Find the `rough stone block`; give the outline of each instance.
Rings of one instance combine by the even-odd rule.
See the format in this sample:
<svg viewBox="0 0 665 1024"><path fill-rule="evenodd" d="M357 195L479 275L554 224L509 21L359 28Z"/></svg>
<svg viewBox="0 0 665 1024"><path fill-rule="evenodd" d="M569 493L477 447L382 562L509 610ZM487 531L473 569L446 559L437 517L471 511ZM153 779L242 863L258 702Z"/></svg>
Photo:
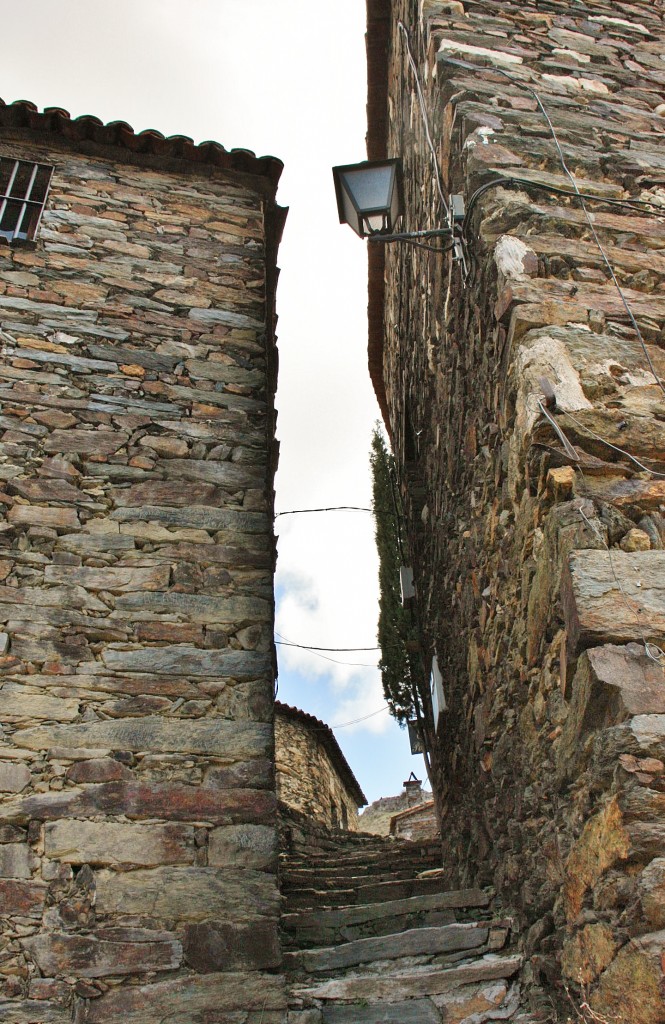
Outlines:
<svg viewBox="0 0 665 1024"><path fill-rule="evenodd" d="M28 785L31 779L31 774L29 769L22 763L0 762L0 792L4 792L19 793Z"/></svg>
<svg viewBox="0 0 665 1024"><path fill-rule="evenodd" d="M186 645L176 645L167 647L126 650L106 649L103 653L103 661L110 669L122 672L149 672L174 675L228 677L239 679L249 679L267 675L271 672L271 661L269 655L258 652L227 650L204 650Z"/></svg>
<svg viewBox="0 0 665 1024"><path fill-rule="evenodd" d="M148 985L132 985L114 989L89 1004L84 1019L87 1024L147 1024L162 1024L169 1017L179 1021L204 1021L203 1014L231 1010L255 1011L287 1010L283 982L278 976L256 972L242 973L225 972L200 975L188 974L173 980L163 981Z"/></svg>
<svg viewBox="0 0 665 1024"><path fill-rule="evenodd" d="M30 505L15 505L7 512L7 520L14 525L37 526L46 526L56 529L79 530L80 526L78 514L73 509Z"/></svg>
<svg viewBox="0 0 665 1024"><path fill-rule="evenodd" d="M101 590L113 592L126 592L162 590L168 588L170 577L170 569L167 565L144 568L102 568L50 565L45 568L44 578L47 583L79 585L88 590Z"/></svg>
<svg viewBox="0 0 665 1024"><path fill-rule="evenodd" d="M0 845L0 878L7 878L26 879L31 877L33 857L31 850L26 844L11 843Z"/></svg>
<svg viewBox="0 0 665 1024"><path fill-rule="evenodd" d="M64 975L91 978L113 975L135 974L140 972L171 970L179 967L182 961L182 946L174 937L163 933L140 929L111 928L96 934L80 935L51 932L22 940L22 946L37 965L44 975L56 977Z"/></svg>
<svg viewBox="0 0 665 1024"><path fill-rule="evenodd" d="M43 1000L7 1000L0 998L0 1019L5 1024L45 1024L71 1024L71 1009L54 1002Z"/></svg>
<svg viewBox="0 0 665 1024"><path fill-rule="evenodd" d="M18 731L13 735L13 742L18 746L36 750L43 750L53 747L72 750L83 748L102 750L128 750L136 752L152 751L177 752L217 756L230 762L269 755L272 749L272 725L259 723L231 722L220 719L197 721L174 720L154 716L139 719L99 721L73 725L42 726Z"/></svg>
<svg viewBox="0 0 665 1024"><path fill-rule="evenodd" d="M126 780L118 780L77 788L34 794L6 803L4 810L4 817L22 820L90 817L104 814L139 819L145 818L184 821L203 821L218 825L230 825L235 822L245 823L248 831L237 839L239 843L251 841L252 829L258 829L257 845L273 830L253 823L272 821L276 813L276 799L273 793L257 789L229 789L224 791L177 783L160 783Z"/></svg>
<svg viewBox="0 0 665 1024"><path fill-rule="evenodd" d="M253 971L278 967L281 961L281 954L274 920L254 919L237 923L233 922L211 921L187 925L184 930L183 945L185 960L188 965L201 974L242 969Z"/></svg>
<svg viewBox="0 0 665 1024"><path fill-rule="evenodd" d="M624 646L610 645L589 649L580 656L572 685L572 700L557 754L560 770L567 774L574 771L584 740L589 734L618 724L634 716L665 713L665 688L662 683L662 668L647 656L643 645L631 643Z"/></svg>
<svg viewBox="0 0 665 1024"><path fill-rule="evenodd" d="M250 869L214 868L160 867L153 870L140 870L119 874L109 871L97 872L97 909L100 914L128 914L157 919L169 919L181 922L200 922L211 919L236 920L246 917L267 916L277 917L280 899L274 876Z"/></svg>
<svg viewBox="0 0 665 1024"><path fill-rule="evenodd" d="M271 871L275 869L277 854L277 839L275 829L264 825L238 824L212 830L209 837L208 861L211 866L237 866Z"/></svg>
<svg viewBox="0 0 665 1024"><path fill-rule="evenodd" d="M665 643L665 551L637 551L631 554L613 548L611 551L585 550L575 551L570 555L567 573L562 577L562 597L566 622L569 654L573 656L579 649L608 642L627 642L646 638L656 643ZM616 578L621 581L621 590Z"/></svg>
<svg viewBox="0 0 665 1024"><path fill-rule="evenodd" d="M642 913L649 926L649 931L657 931L665 928L665 857L658 857L651 861L640 875L638 886L638 894Z"/></svg>
<svg viewBox="0 0 665 1024"><path fill-rule="evenodd" d="M0 879L0 904L3 916L15 915L20 916L41 917L47 890L47 886L37 882L25 882Z"/></svg>
<svg viewBox="0 0 665 1024"><path fill-rule="evenodd" d="M196 856L195 829L184 825L128 824L113 822L89 822L74 820L61 820L46 824L44 842L46 856L66 863L123 866L153 866L163 864L193 864Z"/></svg>

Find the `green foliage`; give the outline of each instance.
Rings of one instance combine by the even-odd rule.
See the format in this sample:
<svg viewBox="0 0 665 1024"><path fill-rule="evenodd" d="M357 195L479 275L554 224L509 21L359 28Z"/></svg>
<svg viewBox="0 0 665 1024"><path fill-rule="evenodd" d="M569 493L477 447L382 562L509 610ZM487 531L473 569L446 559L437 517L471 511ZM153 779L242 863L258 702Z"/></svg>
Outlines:
<svg viewBox="0 0 665 1024"><path fill-rule="evenodd" d="M373 506L375 518L375 536L379 559L379 577L380 599L378 631L378 640L381 650L380 667L385 698L394 717L402 724L415 716L414 696L417 692L414 658L408 654L408 642L417 638L417 632L411 620L411 612L401 605L399 570L401 563L397 489L394 485L394 458L388 449L381 429L377 423L372 436L370 459L373 483Z"/></svg>

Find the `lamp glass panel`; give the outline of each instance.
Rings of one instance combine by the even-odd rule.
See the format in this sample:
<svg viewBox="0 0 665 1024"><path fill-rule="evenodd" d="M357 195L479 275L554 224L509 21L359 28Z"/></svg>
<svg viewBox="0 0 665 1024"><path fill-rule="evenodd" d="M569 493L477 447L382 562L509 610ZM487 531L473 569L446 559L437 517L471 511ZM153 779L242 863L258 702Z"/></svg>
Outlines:
<svg viewBox="0 0 665 1024"><path fill-rule="evenodd" d="M351 226L356 233L362 237L363 233L363 227L361 219L345 187L342 187L341 193L345 222Z"/></svg>
<svg viewBox="0 0 665 1024"><path fill-rule="evenodd" d="M369 233L373 234L384 230L386 226L386 217L385 213L381 212L368 215L363 218L364 222L367 226Z"/></svg>
<svg viewBox="0 0 665 1024"><path fill-rule="evenodd" d="M367 169L363 168L345 172L343 177L344 187L353 197L357 209L361 212L380 209L390 209L391 205L394 176L394 168L391 164Z"/></svg>

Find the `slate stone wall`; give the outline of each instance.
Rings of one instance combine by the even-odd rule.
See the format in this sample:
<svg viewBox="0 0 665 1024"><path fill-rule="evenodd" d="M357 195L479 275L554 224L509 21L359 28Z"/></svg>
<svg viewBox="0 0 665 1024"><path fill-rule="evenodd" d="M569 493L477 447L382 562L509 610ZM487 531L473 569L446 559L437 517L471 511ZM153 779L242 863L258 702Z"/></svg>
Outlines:
<svg viewBox="0 0 665 1024"><path fill-rule="evenodd" d="M321 742L320 730L324 723L319 723L319 732L312 716L309 723L301 716L281 712L278 707L275 718L276 772L277 795L287 806L330 827L354 831L358 829L358 806L340 774L339 769Z"/></svg>
<svg viewBox="0 0 665 1024"><path fill-rule="evenodd" d="M262 179L175 160L160 160L89 144L76 153L58 136L3 128L0 155L54 164L55 174L39 237L33 245L0 246L0 503L0 621L2 626L0 776L0 914L3 918L0 1017L15 1024L76 1022L156 1024L167 1019L197 1024L281 1021L284 999L278 970L275 796L273 770L273 509L275 353L269 280L279 235L269 226L275 186Z"/></svg>
<svg viewBox="0 0 665 1024"><path fill-rule="evenodd" d="M665 395L654 374L665 381L665 191L665 82L663 6L650 3L478 2L395 0L385 74L388 80L388 156L403 156L407 229L441 226L443 218L414 83L397 19L408 27L445 189L470 198L481 185L500 177L515 179L475 197L468 219L470 275L466 285L448 257L404 246L386 246L383 369L373 382L386 408L400 474L426 659L437 653L448 705L431 752L451 885L493 884L514 913L538 1007L538 986L587 985L595 1010L635 1024L662 1022L665 907L665 683L661 653L647 642L665 647ZM536 96L500 73L513 73L541 97L580 190L605 200L638 200L629 207L588 201L591 218L645 342L646 355L577 198L550 191L572 188ZM474 64L479 70L441 63L442 55ZM370 74L370 111L382 87Z"/></svg>

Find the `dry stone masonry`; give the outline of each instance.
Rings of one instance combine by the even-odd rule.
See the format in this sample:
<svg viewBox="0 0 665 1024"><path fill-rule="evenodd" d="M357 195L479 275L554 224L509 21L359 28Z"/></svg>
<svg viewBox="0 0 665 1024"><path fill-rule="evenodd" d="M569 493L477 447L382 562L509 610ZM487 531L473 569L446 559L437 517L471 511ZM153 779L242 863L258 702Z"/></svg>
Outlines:
<svg viewBox="0 0 665 1024"><path fill-rule="evenodd" d="M354 830L359 829L358 808L368 803L330 727L316 717L277 700L275 704L275 761L277 798L289 808L330 827Z"/></svg>
<svg viewBox="0 0 665 1024"><path fill-rule="evenodd" d="M407 230L441 226L444 217L400 19L409 35L445 192L464 194L470 274L465 284L449 258L403 246L370 246L370 369L398 460L426 659L438 655L447 704L430 754L451 883L462 886L493 884L515 912L535 1007L546 1017L552 992L586 990L595 1013L631 1024L662 1024L665 939L665 592L665 299L665 8L661 2L441 0L369 0L369 157L403 157ZM562 155L586 201L586 214L562 163Z"/></svg>
<svg viewBox="0 0 665 1024"><path fill-rule="evenodd" d="M273 772L273 587L272 476L276 461L273 401L276 372L274 340L275 257L284 215L273 203L280 162L151 132L135 135L125 124L108 125L22 104L0 105L0 158L49 164L55 171L40 230L33 242L0 245L0 504L0 584L2 727L0 739L0 914L3 922L0 968L0 1018L9 1024L161 1024L164 1020L208 1024L282 1021L284 997L279 973L276 807Z"/></svg>

